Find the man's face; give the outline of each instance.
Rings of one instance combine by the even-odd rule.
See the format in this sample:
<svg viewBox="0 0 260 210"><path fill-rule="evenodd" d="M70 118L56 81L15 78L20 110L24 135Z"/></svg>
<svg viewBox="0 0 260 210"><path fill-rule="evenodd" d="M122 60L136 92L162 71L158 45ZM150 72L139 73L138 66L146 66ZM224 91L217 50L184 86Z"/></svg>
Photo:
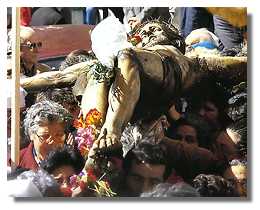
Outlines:
<svg viewBox="0 0 260 210"><path fill-rule="evenodd" d="M34 147L36 151L37 155L40 160L43 160L51 150L55 149L64 145L66 137L66 135L64 131L64 123L52 122L51 122L40 126L39 127L35 133L30 134L30 140L33 141Z"/></svg>
<svg viewBox="0 0 260 210"><path fill-rule="evenodd" d="M165 33L160 25L156 23L149 23L145 25L138 33L142 40L141 42L136 45L136 47L140 48L143 47L148 47L153 46L156 44L158 44L164 40L165 40L169 39L167 38Z"/></svg>
<svg viewBox="0 0 260 210"><path fill-rule="evenodd" d="M26 64L36 64L38 60L38 49L40 46L39 42L40 44L39 38L34 31L29 33L24 33L23 36L25 37L21 37L21 57L25 63Z"/></svg>
<svg viewBox="0 0 260 210"><path fill-rule="evenodd" d="M141 193L146 192L152 190L154 186L164 181L163 177L165 170L165 165L155 165L144 163L136 163L136 161L133 161L131 167L128 174L126 178L126 182L127 188L131 196L139 196Z"/></svg>
<svg viewBox="0 0 260 210"><path fill-rule="evenodd" d="M197 132L196 131L192 126L188 125L182 125L177 128L176 135L178 138L179 139L189 144L197 145L198 146Z"/></svg>

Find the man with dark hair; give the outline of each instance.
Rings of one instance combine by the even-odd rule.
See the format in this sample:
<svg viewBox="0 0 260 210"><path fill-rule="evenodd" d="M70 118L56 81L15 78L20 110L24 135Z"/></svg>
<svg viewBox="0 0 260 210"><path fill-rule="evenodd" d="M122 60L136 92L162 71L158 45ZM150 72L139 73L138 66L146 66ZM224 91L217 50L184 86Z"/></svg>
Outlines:
<svg viewBox="0 0 260 210"><path fill-rule="evenodd" d="M127 154L123 162L123 167L125 174L126 186L126 190L129 195L127 196L139 196L143 192L151 190L155 185L165 181L165 179L169 176L170 170L167 163L165 151L158 145L154 145L150 143L146 142L142 142Z"/></svg>
<svg viewBox="0 0 260 210"><path fill-rule="evenodd" d="M222 174L227 167L227 163L220 162L209 150L170 139L166 137L158 137L159 143L157 142L155 134L151 136L145 135L140 140L134 143L135 147L128 152L123 162L123 167L125 174L125 188L131 196L137 196L142 192L150 191L155 185L166 181L170 174L174 171L188 183L197 175L201 173L205 173ZM137 141L133 139L129 141Z"/></svg>

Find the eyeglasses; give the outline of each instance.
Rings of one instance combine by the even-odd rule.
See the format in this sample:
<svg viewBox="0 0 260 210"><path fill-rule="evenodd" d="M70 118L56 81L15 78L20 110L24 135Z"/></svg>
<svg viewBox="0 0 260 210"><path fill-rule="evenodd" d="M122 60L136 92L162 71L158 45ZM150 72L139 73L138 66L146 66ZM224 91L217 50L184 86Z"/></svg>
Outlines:
<svg viewBox="0 0 260 210"><path fill-rule="evenodd" d="M26 44L22 44L19 46L24 47L26 47L32 50L36 48L41 48L42 46L42 42L32 43L28 41Z"/></svg>
<svg viewBox="0 0 260 210"><path fill-rule="evenodd" d="M41 143L53 144L54 143L64 143L66 138L66 134L62 133L64 134L57 134L53 136L48 134L38 135L40 134L35 133Z"/></svg>

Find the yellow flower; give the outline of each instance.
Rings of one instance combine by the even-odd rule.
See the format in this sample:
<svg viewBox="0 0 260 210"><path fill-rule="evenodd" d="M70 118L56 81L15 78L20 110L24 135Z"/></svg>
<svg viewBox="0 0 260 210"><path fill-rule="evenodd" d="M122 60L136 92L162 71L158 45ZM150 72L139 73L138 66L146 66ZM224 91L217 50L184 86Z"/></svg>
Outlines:
<svg viewBox="0 0 260 210"><path fill-rule="evenodd" d="M91 109L88 113L86 117L86 124L89 125L95 125L96 127L100 127L102 123L102 117L100 112L96 109Z"/></svg>

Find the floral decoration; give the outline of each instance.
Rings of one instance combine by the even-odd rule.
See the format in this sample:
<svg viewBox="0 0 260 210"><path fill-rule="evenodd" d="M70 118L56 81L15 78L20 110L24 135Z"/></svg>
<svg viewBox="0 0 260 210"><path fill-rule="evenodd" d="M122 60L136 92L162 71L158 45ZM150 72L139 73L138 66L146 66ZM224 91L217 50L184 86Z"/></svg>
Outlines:
<svg viewBox="0 0 260 210"><path fill-rule="evenodd" d="M84 120L83 115L80 116L79 119L75 120L73 124L76 129L77 127L77 131L75 139L77 143L79 151L84 158L87 159L88 154L94 142L97 138L99 134L102 124L102 117L100 112L96 109L91 109L87 114Z"/></svg>
<svg viewBox="0 0 260 210"><path fill-rule="evenodd" d="M104 196L107 197L112 197L116 195L116 193L111 190L109 182L105 180L102 180L102 179L105 175L105 174L98 179L95 174L93 169L89 168L86 173L82 172L78 175L74 175L70 177L70 183L71 189L74 189L78 187L83 191L92 190L90 191L94 192L94 195L100 197Z"/></svg>
<svg viewBox="0 0 260 210"><path fill-rule="evenodd" d="M135 46L142 41L142 37L141 39L140 35L137 34L132 36L127 40L134 46Z"/></svg>

